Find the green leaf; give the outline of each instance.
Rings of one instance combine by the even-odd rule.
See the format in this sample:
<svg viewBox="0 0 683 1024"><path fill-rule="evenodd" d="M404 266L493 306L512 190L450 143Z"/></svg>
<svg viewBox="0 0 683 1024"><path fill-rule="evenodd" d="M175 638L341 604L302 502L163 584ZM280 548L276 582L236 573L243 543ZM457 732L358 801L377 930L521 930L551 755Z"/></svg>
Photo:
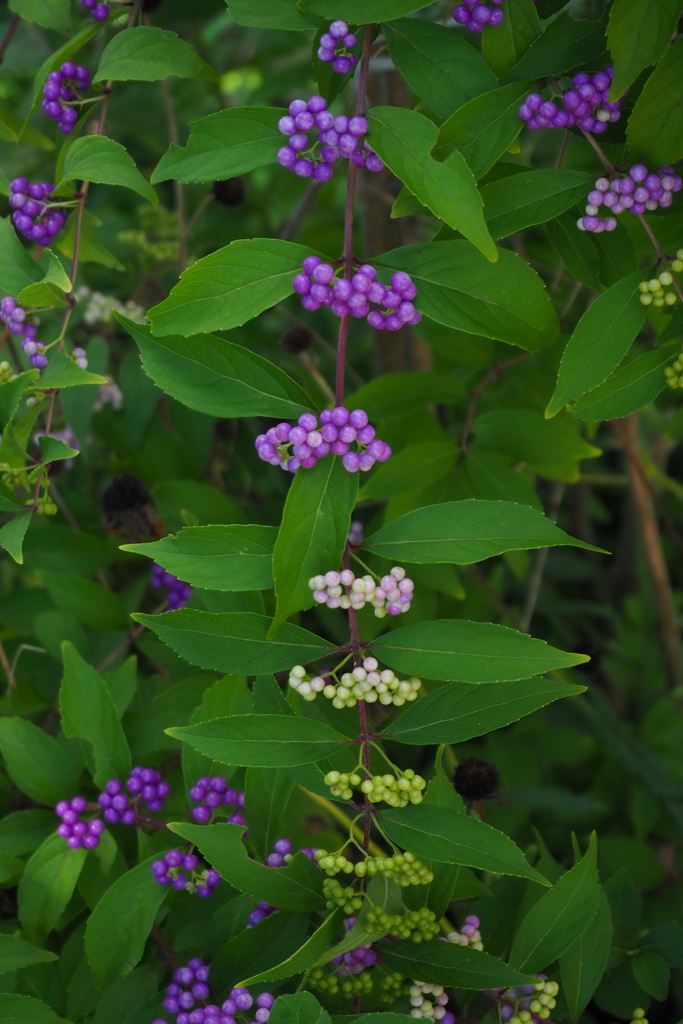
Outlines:
<svg viewBox="0 0 683 1024"><path fill-rule="evenodd" d="M33 964L42 963L57 960L58 956L52 952L34 947L20 938L13 935L0 934L0 974L11 972Z"/></svg>
<svg viewBox="0 0 683 1024"><path fill-rule="evenodd" d="M26 21L57 32L63 34L69 31L71 23L71 5L70 0L9 0L9 10L18 15Z"/></svg>
<svg viewBox="0 0 683 1024"><path fill-rule="evenodd" d="M202 854L215 869L236 888L283 910L308 911L324 911L325 902L322 892L322 874L317 866L312 863L302 854L296 855L290 863L281 868L270 868L250 859L241 841L244 827L230 824L196 825L181 823L171 823L168 828L185 839L196 844Z"/></svg>
<svg viewBox="0 0 683 1024"><path fill-rule="evenodd" d="M222 947L218 955L212 958L212 977L221 979L219 992L212 991L212 998L220 1002L223 995L227 995L246 973L254 973L276 967L287 955L291 949L299 947L304 941L308 932L310 914L281 911L254 926L237 932Z"/></svg>
<svg viewBox="0 0 683 1024"><path fill-rule="evenodd" d="M101 788L112 778L126 779L131 766L130 754L118 713L108 690L101 677L80 655L72 644L66 641L62 645L64 664L64 675L60 692L60 709L64 734L70 738L76 737L84 739L92 746L96 765L94 777L95 784Z"/></svg>
<svg viewBox="0 0 683 1024"><path fill-rule="evenodd" d="M52 832L38 848L29 860L19 883L18 894L18 916L26 938L33 943L39 944L57 925L72 896L88 853L84 848L71 850L63 838Z"/></svg>
<svg viewBox="0 0 683 1024"><path fill-rule="evenodd" d="M634 244L628 231L623 224L618 223L614 231L594 234L592 240L598 251L601 265L600 278L603 286L609 287L637 269L640 264L640 257L636 252Z"/></svg>
<svg viewBox="0 0 683 1024"><path fill-rule="evenodd" d="M167 890L157 883L151 869L155 855L128 871L111 884L97 904L88 920L85 932L85 950L87 961L93 973L97 987L102 991L130 972L141 959L158 911L166 896Z"/></svg>
<svg viewBox="0 0 683 1024"><path fill-rule="evenodd" d="M533 86L531 81L506 85L488 92L471 100L462 106L441 126L434 156L438 159L444 159L457 148L462 153L476 179L483 177L503 154L507 151L519 134L524 124L518 113L519 106Z"/></svg>
<svg viewBox="0 0 683 1024"><path fill-rule="evenodd" d="M41 376L36 370L29 370L16 376L0 385L0 426L3 430L15 415L25 391ZM12 507L17 504L22 504L15 497Z"/></svg>
<svg viewBox="0 0 683 1024"><path fill-rule="evenodd" d="M17 717L0 717L0 747L5 769L17 787L34 801L52 806L64 798L64 794L75 791L81 773L80 767L54 738L30 721Z"/></svg>
<svg viewBox="0 0 683 1024"><path fill-rule="evenodd" d="M604 382L609 375L621 362L641 328L647 311L640 301L639 283L642 278L642 272L636 272L615 284L596 299L579 321L564 351L558 374L557 384L546 410L546 419L554 416L566 405Z"/></svg>
<svg viewBox="0 0 683 1024"><path fill-rule="evenodd" d="M311 403L303 390L284 372L263 357L229 341L204 334L187 337L172 336L161 339L154 337L149 327L132 321L117 313L116 318L139 345L144 371L162 390L187 406L208 415L226 418L253 416L296 417L311 409Z"/></svg>
<svg viewBox="0 0 683 1024"><path fill-rule="evenodd" d="M655 167L675 162L683 156L683 38L679 37L665 53L648 79L637 100L628 121L626 132L631 157L647 159L649 165Z"/></svg>
<svg viewBox="0 0 683 1024"><path fill-rule="evenodd" d="M437 940L427 940L417 945L411 940L402 940L389 943L382 947L382 959L390 968L408 976L418 978L424 982L470 990L478 990L534 983L532 978L515 970L499 959L485 952Z"/></svg>
<svg viewBox="0 0 683 1024"><path fill-rule="evenodd" d="M68 356L64 353L55 353L50 355L50 361L46 369L42 371L39 385L40 389L60 389L68 387L86 385L101 385L107 383L107 378L99 374L81 368Z"/></svg>
<svg viewBox="0 0 683 1024"><path fill-rule="evenodd" d="M32 511L16 513L11 519L0 528L0 547L8 552L15 562L23 565L23 541L32 517Z"/></svg>
<svg viewBox="0 0 683 1024"><path fill-rule="evenodd" d="M237 715L186 727L173 728L166 731L173 737L188 743L206 756L222 764L239 764L243 766L288 767L316 762L336 751L340 744L349 742L346 737L323 722L291 716L267 715Z"/></svg>
<svg viewBox="0 0 683 1024"><path fill-rule="evenodd" d="M669 965L662 957L655 953L642 950L631 959L631 967L635 978L639 985L650 995L660 1001L665 1000L668 993L671 974L671 969Z"/></svg>
<svg viewBox="0 0 683 1024"><path fill-rule="evenodd" d="M358 389L346 403L350 409L362 408L367 411L371 419L387 419L402 417L432 404L449 404L465 396L465 390L461 382L455 377L440 373L425 371L406 371L387 374L370 381Z"/></svg>
<svg viewBox="0 0 683 1024"><path fill-rule="evenodd" d="M569 418L547 421L542 414L532 409L500 408L476 417L472 429L482 444L514 459L524 461L536 472L551 479L563 479L573 482L579 479L579 463L586 458L594 458L601 454L600 450L584 441Z"/></svg>
<svg viewBox="0 0 683 1024"><path fill-rule="evenodd" d="M551 240L572 276L596 292L601 291L600 270L600 260L592 233L577 230L576 218L567 213L549 222L546 227Z"/></svg>
<svg viewBox="0 0 683 1024"><path fill-rule="evenodd" d="M272 568L275 584L277 607L269 635L274 635L285 620L293 613L309 607L314 603L308 582L311 577L326 571L326 566L340 564L350 527L351 517L358 491L358 474L347 471L340 458L333 457L322 461L313 468L298 471L289 489L273 554Z"/></svg>
<svg viewBox="0 0 683 1024"><path fill-rule="evenodd" d="M188 527L174 535L169 535L156 542L122 545L122 549L145 555L162 565L166 570L194 587L202 589L231 592L268 589L273 586L271 563L277 532L277 527L254 525L225 525Z"/></svg>
<svg viewBox="0 0 683 1024"><path fill-rule="evenodd" d="M273 1024L331 1024L332 1020L329 1014L320 1004L310 992L299 992L294 994L281 995L276 1000L271 1013L274 1017Z"/></svg>
<svg viewBox="0 0 683 1024"><path fill-rule="evenodd" d="M57 607L73 614L82 622L96 628L111 630L125 630L129 623L125 608L119 595L101 584L81 576L43 572L41 578Z"/></svg>
<svg viewBox="0 0 683 1024"><path fill-rule="evenodd" d="M597 911L590 925L561 956L559 961L562 991L567 1002L573 1020L578 1020L594 994L603 976L609 958L613 931L608 899L601 888Z"/></svg>
<svg viewBox="0 0 683 1024"><path fill-rule="evenodd" d="M297 663L305 664L334 650L334 645L295 625L285 624L274 639L269 639L270 618L253 613L211 613L187 609L158 615L136 614L132 617L152 630L175 651L191 663L203 668L239 674L257 674L275 672L290 668Z"/></svg>
<svg viewBox="0 0 683 1024"><path fill-rule="evenodd" d="M259 28L293 30L311 28L311 24L297 8L297 0L259 0L258 4L254 4L253 0L227 0L230 12L239 25Z"/></svg>
<svg viewBox="0 0 683 1024"><path fill-rule="evenodd" d="M16 296L27 286L38 281L43 277L43 273L19 240L10 218L0 218L0 289L9 295Z"/></svg>
<svg viewBox="0 0 683 1024"><path fill-rule="evenodd" d="M301 947L279 965L251 976L238 983L245 986L287 979L303 972L314 966L322 954L330 947L344 917L342 909L337 907L327 916L323 922Z"/></svg>
<svg viewBox="0 0 683 1024"><path fill-rule="evenodd" d="M671 967L678 967L683 966L683 928L675 921L667 921L657 925L648 932L642 940L640 944L643 951L655 952L662 957Z"/></svg>
<svg viewBox="0 0 683 1024"><path fill-rule="evenodd" d="M283 832L283 824L295 783L292 773L283 769L276 769L251 766L245 772L245 805L249 837L258 858L265 861ZM291 711L273 676L260 676L254 684L260 699L269 682L273 688L277 703L274 707L270 702L266 707L255 701L254 709L257 714L274 712L283 713L288 718Z"/></svg>
<svg viewBox="0 0 683 1024"><path fill-rule="evenodd" d="M482 39L482 53L493 70L499 77L516 65L542 32L541 23L533 0L510 0L506 5L505 18L501 25L493 28L485 28Z"/></svg>
<svg viewBox="0 0 683 1024"><path fill-rule="evenodd" d="M44 282L40 282L26 286L18 295L17 298L20 304L26 307L66 308L68 304L65 293L52 283Z"/></svg>
<svg viewBox="0 0 683 1024"><path fill-rule="evenodd" d="M95 233L95 228L101 226L102 222L88 210L84 209L82 214L78 248L80 262L95 262L120 271L125 269L123 264L104 246ZM73 258L76 240L76 229L77 221L76 216L72 213L67 224L66 230L59 238L56 244L59 251L69 258Z"/></svg>
<svg viewBox="0 0 683 1024"><path fill-rule="evenodd" d="M105 48L100 59L99 67L92 80L94 84L109 79L116 81L132 80L143 81L160 81L172 76L218 82L220 77L213 68L200 58L191 45L172 32L145 25L125 28L114 35Z"/></svg>
<svg viewBox="0 0 683 1024"><path fill-rule="evenodd" d="M601 57L605 50L604 26L596 22L572 20L569 14L564 12L544 28L543 34L532 42L529 48L511 70L502 76L501 84L524 79L535 79L552 75L560 75L581 67Z"/></svg>
<svg viewBox="0 0 683 1024"><path fill-rule="evenodd" d="M583 542L571 538L537 510L510 502L468 499L428 506L411 511L388 524L364 541L364 548L395 562L471 564L507 551L540 548L561 545L591 547Z"/></svg>
<svg viewBox="0 0 683 1024"><path fill-rule="evenodd" d="M484 185L481 190L486 221L493 238L500 239L531 226L543 223L558 216L576 204L579 200L584 199L595 177L580 171L564 170L530 170Z"/></svg>
<svg viewBox="0 0 683 1024"><path fill-rule="evenodd" d="M500 625L456 619L428 621L394 630L373 642L373 647L381 652L380 658L397 671L438 680L477 683L503 682L524 679L560 668L569 667L589 661L585 655L562 652L537 639Z"/></svg>
<svg viewBox="0 0 683 1024"><path fill-rule="evenodd" d="M533 351L551 344L559 332L557 317L543 284L528 264L514 253L500 248L498 264L493 265L466 240L454 240L407 246L391 251L371 261L380 267L409 272L418 290L416 305L425 315L439 323L473 334L496 339Z"/></svg>
<svg viewBox="0 0 683 1024"><path fill-rule="evenodd" d="M422 804L422 805L383 811L378 816L382 827L391 841L421 857L426 857L442 862L463 865L495 873L531 879L542 884L550 884L526 860L523 853L508 836L477 819L445 809Z"/></svg>
<svg viewBox="0 0 683 1024"><path fill-rule="evenodd" d="M447 118L456 109L477 96L498 87L496 77L480 54L460 35L448 28L419 18L403 18L383 25L384 36L393 62L399 72L413 90L440 118Z"/></svg>
<svg viewBox="0 0 683 1024"><path fill-rule="evenodd" d="M186 147L171 145L154 170L151 180L153 184L172 178L183 183L200 183L226 179L274 163L284 141L277 124L286 112L285 108L263 107L236 107L219 111L190 123L191 132Z"/></svg>
<svg viewBox="0 0 683 1024"><path fill-rule="evenodd" d="M436 689L412 704L384 728L383 736L408 744L419 745L439 743L460 743L503 727L560 698L578 696L584 688L541 678L533 678L490 686L451 683Z"/></svg>
<svg viewBox="0 0 683 1024"><path fill-rule="evenodd" d="M353 0L299 0L298 7L304 14L329 19L344 19L353 25L359 25L390 21L412 13L429 5L423 0Z"/></svg>
<svg viewBox="0 0 683 1024"><path fill-rule="evenodd" d="M510 964L520 970L536 972L552 963L566 952L576 940L590 925L598 909L601 897L597 868L597 839L593 832L586 853L574 867L561 876L549 892L545 893L529 911L517 930L509 958Z"/></svg>
<svg viewBox="0 0 683 1024"><path fill-rule="evenodd" d="M614 68L614 75L610 90L610 100L619 99L636 80L643 69L656 63L670 44L683 10L683 2L679 0L667 0L649 5L644 5L636 0L616 0L611 6L607 35Z"/></svg>
<svg viewBox="0 0 683 1024"><path fill-rule="evenodd" d="M31 996L2 993L3 1024L70 1024L62 1017L57 1015L50 1007L40 1000Z"/></svg>
<svg viewBox="0 0 683 1024"><path fill-rule="evenodd" d="M111 185L119 185L129 188L153 203L158 203L157 194L137 168L133 159L121 144L105 136L88 135L75 140L66 151L61 179L55 189L56 193L69 182L79 180Z"/></svg>
<svg viewBox="0 0 683 1024"><path fill-rule="evenodd" d="M39 435L38 440L41 451L42 461L42 465L47 465L54 461L58 461L73 458L79 454L79 450L71 447L59 439L48 435Z"/></svg>
<svg viewBox="0 0 683 1024"><path fill-rule="evenodd" d="M455 150L443 164L436 161L431 154L440 132L430 119L416 111L385 106L373 108L368 114L370 129L369 142L387 166L436 217L464 235L491 261L497 261L497 251L484 222L481 197L477 189L475 179L462 154Z"/></svg>
<svg viewBox="0 0 683 1024"><path fill-rule="evenodd" d="M271 307L293 292L292 278L300 271L304 257L312 254L310 248L291 242L275 239L240 239L199 260L183 273L179 282L172 290L169 297L148 312L156 337L172 334L187 337L199 331L224 330L239 326Z"/></svg>
<svg viewBox="0 0 683 1024"><path fill-rule="evenodd" d="M391 457L387 462L377 467L370 480L360 491L360 501L374 498L385 500L415 490L418 480L421 487L425 487L451 473L458 457L458 452L453 440L422 441L407 447ZM396 410L401 412L402 408L397 402Z"/></svg>
<svg viewBox="0 0 683 1024"><path fill-rule="evenodd" d="M656 398L667 386L663 371L677 353L677 347L671 346L642 353L610 376L603 384L584 395L572 407L572 413L580 419L594 421L622 418L642 408Z"/></svg>

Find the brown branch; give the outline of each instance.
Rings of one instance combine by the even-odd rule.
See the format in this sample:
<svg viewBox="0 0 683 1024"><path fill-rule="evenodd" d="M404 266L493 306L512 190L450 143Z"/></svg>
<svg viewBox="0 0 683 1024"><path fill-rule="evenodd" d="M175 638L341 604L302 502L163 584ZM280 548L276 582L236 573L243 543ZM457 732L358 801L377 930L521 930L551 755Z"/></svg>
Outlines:
<svg viewBox="0 0 683 1024"><path fill-rule="evenodd" d="M503 362L496 363L488 372L475 390L470 393L470 401L464 425L461 432L461 451L464 456L467 451L467 442L476 411L477 404L487 386L495 380L507 369L511 366L528 359L528 355L524 354Z"/></svg>
<svg viewBox="0 0 683 1024"><path fill-rule="evenodd" d="M671 584L663 554L659 529L651 498L648 482L637 448L637 419L635 413L622 420L611 420L610 424L620 441L626 460L637 519L654 590L659 615L665 665L670 688L679 691L683 681L683 667L680 648L681 642Z"/></svg>

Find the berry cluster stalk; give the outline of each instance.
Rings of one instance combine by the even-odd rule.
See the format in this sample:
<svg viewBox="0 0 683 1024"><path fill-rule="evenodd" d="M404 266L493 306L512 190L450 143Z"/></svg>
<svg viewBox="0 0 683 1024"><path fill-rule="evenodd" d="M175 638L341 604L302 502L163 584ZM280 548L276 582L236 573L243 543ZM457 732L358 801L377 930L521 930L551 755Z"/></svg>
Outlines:
<svg viewBox="0 0 683 1024"><path fill-rule="evenodd" d="M348 279L352 277L353 263L353 214L357 168L353 161L349 161L344 217L344 228L342 260L344 264L344 276ZM355 116L361 116L364 108L368 72L374 25L368 25L365 29L362 53L359 69ZM335 399L337 406L342 406L344 398L346 344L348 332L349 315L341 318L337 347Z"/></svg>
<svg viewBox="0 0 683 1024"><path fill-rule="evenodd" d="M353 263L353 214L357 168L351 160L349 165L344 216L344 240L342 258L344 265L344 276L348 279L352 277ZM368 25L365 29L359 72L355 112L355 116L362 116L364 109L371 47L375 25ZM344 398L346 345L349 319L348 315L341 318L337 347L335 401L338 406L343 406ZM366 778L370 778L370 739L365 701L361 699L358 703L359 722L363 764ZM348 611L351 647L355 667L362 665L361 644L355 609L350 607ZM364 794L363 846L365 853L369 852L373 807L369 794ZM343 569L349 569L349 548L347 543L343 558Z"/></svg>

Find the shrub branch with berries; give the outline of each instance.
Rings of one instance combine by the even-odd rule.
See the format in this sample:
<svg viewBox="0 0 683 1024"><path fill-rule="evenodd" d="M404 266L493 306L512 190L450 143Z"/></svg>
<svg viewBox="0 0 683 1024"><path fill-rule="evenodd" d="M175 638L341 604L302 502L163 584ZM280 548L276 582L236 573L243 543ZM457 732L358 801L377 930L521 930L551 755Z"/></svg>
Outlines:
<svg viewBox="0 0 683 1024"><path fill-rule="evenodd" d="M587 1024L614 1019L660 1024L683 1017L681 898L680 698L683 691L680 570L665 559L683 544L680 471L683 299L683 28L678 7L655 2L639 22L633 5L487 0L226 0L14 1L0 10L2 217L0 224L0 669L4 676L0 722L0 1019L45 1024L371 1024L377 1013L451 1024Z"/></svg>

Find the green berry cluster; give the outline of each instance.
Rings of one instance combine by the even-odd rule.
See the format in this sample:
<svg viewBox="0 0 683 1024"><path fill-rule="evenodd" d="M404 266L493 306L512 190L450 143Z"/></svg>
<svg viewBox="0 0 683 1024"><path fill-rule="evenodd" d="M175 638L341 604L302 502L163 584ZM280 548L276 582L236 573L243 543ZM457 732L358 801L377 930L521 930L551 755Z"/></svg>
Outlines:
<svg viewBox="0 0 683 1024"><path fill-rule="evenodd" d="M398 972L390 972L384 976L380 985L379 1001L385 1004L391 1004L404 992L406 977Z"/></svg>
<svg viewBox="0 0 683 1024"><path fill-rule="evenodd" d="M664 373L667 385L674 389L683 388L683 351L672 364L664 369Z"/></svg>
<svg viewBox="0 0 683 1024"><path fill-rule="evenodd" d="M422 792L426 785L425 780L409 768L398 778L390 774L373 776L363 780L357 772L349 774L332 771L327 774L324 779L326 785L330 786L332 795L340 796L344 799L351 799L353 795L351 787L359 787L363 793L369 797L372 803L385 802L394 807L403 807L409 804L418 804L422 802Z"/></svg>
<svg viewBox="0 0 683 1024"><path fill-rule="evenodd" d="M37 501L35 511L42 514L53 515L57 513L58 509L56 505L48 495L39 497ZM33 499L28 499L26 502L27 505L33 506Z"/></svg>
<svg viewBox="0 0 683 1024"><path fill-rule="evenodd" d="M434 913L425 907L415 911L410 911L404 914L387 914L382 907L374 907L369 910L365 920L366 931L370 934L376 934L387 933L393 936L405 939L409 938L416 943L434 938L439 933L439 924Z"/></svg>
<svg viewBox="0 0 683 1024"><path fill-rule="evenodd" d="M354 707L360 699L370 703L378 702L384 705L401 706L416 699L421 688L421 680L417 677L401 680L389 669L380 670L376 658L366 657L362 664L338 678L333 672L327 673L323 676L309 676L303 666L297 665L290 670L289 683L306 701L313 701L319 693L331 700L335 708Z"/></svg>
<svg viewBox="0 0 683 1024"><path fill-rule="evenodd" d="M10 363L6 361L2 361L0 364L0 384L3 384L15 378L16 374L14 373Z"/></svg>
<svg viewBox="0 0 683 1024"><path fill-rule="evenodd" d="M339 991L339 980L337 974L323 970L323 968L316 968L307 976L308 987L314 991L320 991L332 996L337 995Z"/></svg>
<svg viewBox="0 0 683 1024"><path fill-rule="evenodd" d="M323 882L323 894L327 902L326 905L328 910L332 910L338 907L342 907L347 914L351 914L355 913L361 909L363 901L360 895L350 886L345 888L335 879L328 879Z"/></svg>
<svg viewBox="0 0 683 1024"><path fill-rule="evenodd" d="M647 281L642 281L639 285L641 303L646 306L651 304L655 307L672 306L679 300L676 290L664 290L673 284L673 276L669 271L665 270L655 277ZM676 260L672 266L680 265L678 269L683 269L683 262ZM683 255L683 250L678 251Z"/></svg>
<svg viewBox="0 0 683 1024"><path fill-rule="evenodd" d="M341 854L329 854L326 850L318 849L315 856L321 869L330 877L340 873L353 874L360 878L380 874L387 878L393 878L402 888L409 885L428 884L433 880L433 874L413 853L407 852L389 857L370 857L354 863Z"/></svg>
<svg viewBox="0 0 683 1024"><path fill-rule="evenodd" d="M638 1007L633 1011L631 1024L650 1024L645 1016L645 1009Z"/></svg>
<svg viewBox="0 0 683 1024"><path fill-rule="evenodd" d="M357 975L354 975L344 979L341 983L341 989L343 994L347 996L357 996L366 995L372 992L373 984L372 974L366 970Z"/></svg>
<svg viewBox="0 0 683 1024"><path fill-rule="evenodd" d="M556 997L559 991L559 986L557 982L541 980L535 985L537 995L528 1002L528 1009L520 1010L511 1018L508 1024L528 1024L532 1019L532 1015L538 1019L544 1020L549 1018L552 1010L556 1007Z"/></svg>

